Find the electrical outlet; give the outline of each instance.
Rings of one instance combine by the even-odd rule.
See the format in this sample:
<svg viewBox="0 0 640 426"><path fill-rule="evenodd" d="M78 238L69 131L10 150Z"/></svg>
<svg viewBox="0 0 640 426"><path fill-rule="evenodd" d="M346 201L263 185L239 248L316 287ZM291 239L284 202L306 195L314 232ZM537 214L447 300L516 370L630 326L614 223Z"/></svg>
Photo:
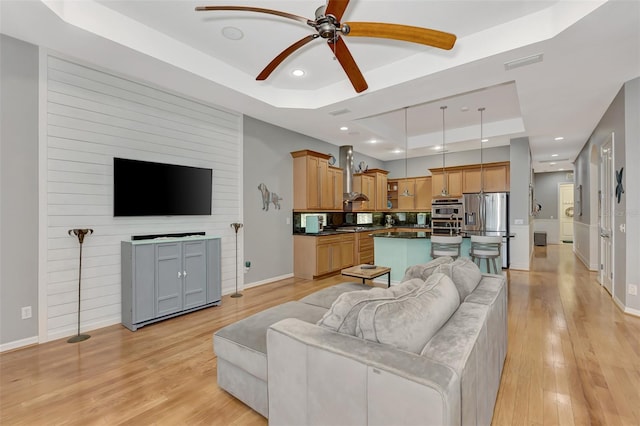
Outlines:
<svg viewBox="0 0 640 426"><path fill-rule="evenodd" d="M633 284L629 284L628 287L628 294L630 295L637 296L638 292L638 286Z"/></svg>
<svg viewBox="0 0 640 426"><path fill-rule="evenodd" d="M515 219L514 222L514 224L518 225L522 225L524 222L524 220L522 219Z"/></svg>
<svg viewBox="0 0 640 426"><path fill-rule="evenodd" d="M23 320L26 319L28 319L32 317L32 308L31 306L21 307L21 315Z"/></svg>

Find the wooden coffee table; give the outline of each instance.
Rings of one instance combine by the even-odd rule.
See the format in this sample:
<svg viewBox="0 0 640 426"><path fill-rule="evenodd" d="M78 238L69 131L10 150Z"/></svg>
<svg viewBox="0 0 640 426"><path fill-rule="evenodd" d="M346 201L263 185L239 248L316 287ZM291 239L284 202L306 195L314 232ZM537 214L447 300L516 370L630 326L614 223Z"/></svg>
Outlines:
<svg viewBox="0 0 640 426"><path fill-rule="evenodd" d="M347 268L342 270L341 273L344 276L354 277L363 279L362 280L363 285L367 279L372 280L383 275L387 274L388 278L388 287L390 287L390 283L391 281L390 276L391 268L382 266L377 266L372 269L362 269L363 266L367 267L372 265L368 265L359 265Z"/></svg>

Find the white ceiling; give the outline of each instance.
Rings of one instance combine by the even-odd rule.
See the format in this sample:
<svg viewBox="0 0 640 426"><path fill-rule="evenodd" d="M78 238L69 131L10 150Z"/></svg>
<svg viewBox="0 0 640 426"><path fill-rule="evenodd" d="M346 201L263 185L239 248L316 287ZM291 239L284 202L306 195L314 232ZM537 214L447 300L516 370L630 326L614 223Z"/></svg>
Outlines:
<svg viewBox="0 0 640 426"><path fill-rule="evenodd" d="M194 12L195 5L236 5L269 8L311 18L322 1L296 1L89 0L23 1L1 0L0 29L3 33L95 63L131 73L146 72L149 80L171 73L174 67L195 75L203 98L216 104L337 145L353 145L355 150L384 161L403 158L408 145L408 157L437 154L443 138L443 119L441 106L445 106L445 144L447 152L479 148L480 144L480 107L484 107L483 136L489 139L483 147L506 145L512 137L529 137L536 172L573 168L571 164L624 82L640 76L640 4L637 0L487 1L412 1L352 0L341 21L387 22L431 28L456 34L458 38L453 50L445 51L417 44L384 39L344 37L370 88L358 95L323 40L318 38L289 57L264 83L254 78L279 52L315 30L301 23L272 15L244 12ZM542 53L543 61L506 71L504 63ZM229 40L221 34L225 27L238 28L244 36L239 40ZM290 72L297 67L307 73L301 78L294 78Z"/></svg>

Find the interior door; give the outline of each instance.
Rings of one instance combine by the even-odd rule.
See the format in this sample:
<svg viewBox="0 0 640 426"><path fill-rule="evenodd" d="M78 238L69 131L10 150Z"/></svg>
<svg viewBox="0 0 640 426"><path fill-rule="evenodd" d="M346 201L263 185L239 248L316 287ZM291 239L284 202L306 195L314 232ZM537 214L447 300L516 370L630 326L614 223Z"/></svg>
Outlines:
<svg viewBox="0 0 640 426"><path fill-rule="evenodd" d="M558 216L560 220L560 240L565 243L569 243L573 242L574 232L573 233L574 201L574 184L559 184L559 209Z"/></svg>
<svg viewBox="0 0 640 426"><path fill-rule="evenodd" d="M599 225L600 229L600 282L610 294L613 294L613 241L614 235L612 231L613 227L613 216L612 212L613 206L613 175L614 171L613 166L613 133L601 148L600 179L600 212L599 210L600 221Z"/></svg>

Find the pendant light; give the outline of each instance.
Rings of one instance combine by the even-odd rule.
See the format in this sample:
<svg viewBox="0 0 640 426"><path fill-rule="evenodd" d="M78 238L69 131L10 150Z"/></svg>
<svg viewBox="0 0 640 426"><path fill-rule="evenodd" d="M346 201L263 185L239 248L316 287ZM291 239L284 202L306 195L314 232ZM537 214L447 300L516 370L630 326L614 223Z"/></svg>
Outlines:
<svg viewBox="0 0 640 426"><path fill-rule="evenodd" d="M480 177L481 185L480 190L480 194L484 194L484 185L483 162L483 113L485 110L484 106L477 109L480 113Z"/></svg>
<svg viewBox="0 0 640 426"><path fill-rule="evenodd" d="M445 111L447 108L447 106L441 106L440 108L442 111L442 161L443 183L443 187L441 191L441 196L449 196L448 187L448 180L445 171Z"/></svg>
<svg viewBox="0 0 640 426"><path fill-rule="evenodd" d="M399 195L406 197L410 197L414 195L409 192L407 181L408 173L407 163L408 165L408 141L407 118L407 106L404 109L404 126L405 148L405 190Z"/></svg>

